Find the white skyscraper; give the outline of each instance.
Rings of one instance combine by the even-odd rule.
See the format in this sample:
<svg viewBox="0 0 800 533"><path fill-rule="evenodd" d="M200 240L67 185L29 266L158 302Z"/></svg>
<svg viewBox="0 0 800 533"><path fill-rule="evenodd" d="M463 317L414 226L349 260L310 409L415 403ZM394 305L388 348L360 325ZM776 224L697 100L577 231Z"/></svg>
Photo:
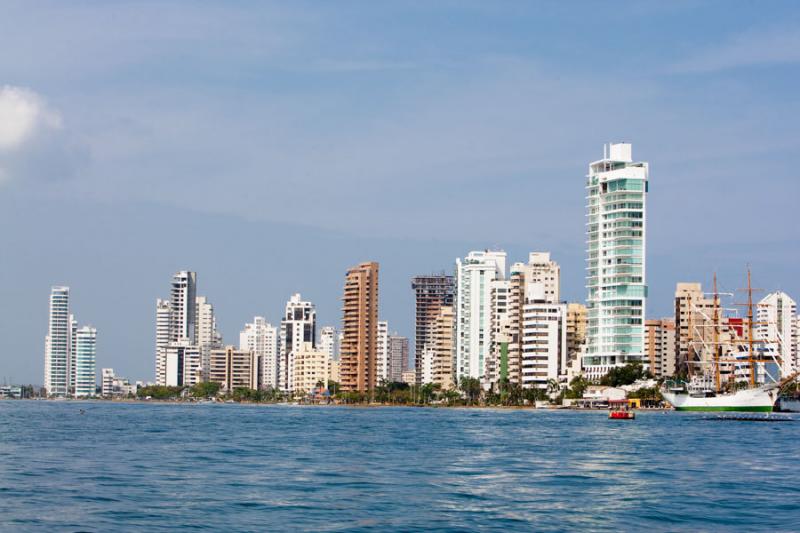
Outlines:
<svg viewBox="0 0 800 533"><path fill-rule="evenodd" d="M590 164L586 185L587 199L587 342L583 365L589 379L599 379L612 368L631 362L647 363L644 345L644 322L647 292L646 278L646 197L648 186L648 162L633 162L631 147L627 142L609 145L603 158Z"/></svg>
<svg viewBox="0 0 800 533"><path fill-rule="evenodd" d="M240 332L239 349L245 351L251 351L258 360L261 373L260 386L264 388L278 388L278 360L277 329L267 322L264 317L256 316L251 323L245 324L244 329Z"/></svg>
<svg viewBox="0 0 800 533"><path fill-rule="evenodd" d="M83 397L94 396L96 392L96 337L97 333L96 329L89 326L85 326L78 329L75 334L75 364L76 370L75 374L76 378L74 395L77 397Z"/></svg>
<svg viewBox="0 0 800 533"><path fill-rule="evenodd" d="M196 296L196 272L180 271L172 275L170 301L158 299L156 305L156 384L161 385L176 386L191 385L203 379L208 370L208 353L221 340L216 332L216 325L212 306L205 298ZM211 344L199 344L200 341Z"/></svg>
<svg viewBox="0 0 800 533"><path fill-rule="evenodd" d="M387 321L378 321L377 326L377 353L376 357L377 363L377 382L390 381L390 367L389 344L389 329Z"/></svg>
<svg viewBox="0 0 800 533"><path fill-rule="evenodd" d="M49 320L48 333L45 340L45 361L44 384L48 395L66 397L70 392L72 335L71 334L71 322L69 298L69 287L53 286L49 301Z"/></svg>
<svg viewBox="0 0 800 533"><path fill-rule="evenodd" d="M298 292L292 296L286 305L284 314L280 327L279 352L279 366L278 370L279 388L285 392L291 392L294 384L293 374L294 368L294 349L302 347L304 343L311 343L311 348L316 348L316 313L315 306L310 302L302 300L301 296Z"/></svg>
<svg viewBox="0 0 800 533"><path fill-rule="evenodd" d="M166 349L170 342L171 320L170 301L157 298L156 309L156 383L162 385L166 385Z"/></svg>
<svg viewBox="0 0 800 533"><path fill-rule="evenodd" d="M217 330L216 322L213 305L209 302L205 296L196 296L196 304L195 343L199 346L209 346L220 347L222 343L222 339Z"/></svg>
<svg viewBox="0 0 800 533"><path fill-rule="evenodd" d="M456 369L455 373L457 381L466 376L483 380L486 373L486 363L490 352L491 336L491 291L492 281L505 278L506 253L501 251L487 251L471 251L464 260L456 259Z"/></svg>
<svg viewBox="0 0 800 533"><path fill-rule="evenodd" d="M78 327L77 320L73 314L70 314L69 322L70 326L69 332L70 338L70 354L69 358L70 378L68 389L71 394L75 395L76 385L76 363L75 359L76 355L76 334Z"/></svg>
<svg viewBox="0 0 800 533"><path fill-rule="evenodd" d="M173 275L171 286L171 324L170 341L174 342L187 339L194 344L196 329L196 273L189 271L179 271Z"/></svg>
<svg viewBox="0 0 800 533"><path fill-rule="evenodd" d="M795 301L784 292L778 291L766 295L757 305L757 333L759 338L767 342L768 349L779 356L782 363L781 373L785 376L797 370L798 365L796 340L797 336L797 324L796 319L797 307Z"/></svg>

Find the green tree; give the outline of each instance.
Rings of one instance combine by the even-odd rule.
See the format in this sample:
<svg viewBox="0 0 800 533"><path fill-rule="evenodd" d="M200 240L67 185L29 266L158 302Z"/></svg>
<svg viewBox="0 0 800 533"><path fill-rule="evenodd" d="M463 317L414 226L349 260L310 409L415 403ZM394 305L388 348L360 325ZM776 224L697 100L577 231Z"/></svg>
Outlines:
<svg viewBox="0 0 800 533"><path fill-rule="evenodd" d="M179 397L184 387L163 386L157 385L150 385L152 386L141 387L137 392L137 396L140 398L145 398L149 397L154 399L161 400L175 399Z"/></svg>
<svg viewBox="0 0 800 533"><path fill-rule="evenodd" d="M643 364L636 362L632 362L620 367L611 368L608 373L600 380L600 384L608 386L617 387L624 385L629 385L640 379L652 378L651 374L644 370Z"/></svg>
<svg viewBox="0 0 800 533"><path fill-rule="evenodd" d="M195 398L209 398L216 397L219 392L221 385L216 382L202 382L198 383L191 387L190 394Z"/></svg>
<svg viewBox="0 0 800 533"><path fill-rule="evenodd" d="M582 398L584 393L590 384L582 375L580 375L573 378L570 382L569 386L566 390L564 394L566 398L571 399L578 399Z"/></svg>

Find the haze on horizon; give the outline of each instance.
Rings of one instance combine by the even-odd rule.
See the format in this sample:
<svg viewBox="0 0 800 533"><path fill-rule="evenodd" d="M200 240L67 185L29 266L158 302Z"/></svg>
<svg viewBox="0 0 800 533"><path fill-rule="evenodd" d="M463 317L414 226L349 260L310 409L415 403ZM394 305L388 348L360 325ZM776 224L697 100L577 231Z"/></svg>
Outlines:
<svg viewBox="0 0 800 533"><path fill-rule="evenodd" d="M341 325L340 298L346 268L366 259L381 262L381 318L413 340L412 275L446 270L471 249L504 248L510 262L525 260L530 250L548 250L562 266L562 294L570 301L584 301L584 178L589 162L601 158L603 142L632 141L634 159L650 162L648 209L648 317L670 316L676 281L709 281L716 270L724 291L744 286L746 265L752 266L755 286L800 297L797 208L800 99L800 7L794 2L771 2L768 10L751 3L718 1L582 3L482 2L121 2L4 1L0 31L0 259L0 381L41 384L50 285L70 285L77 319L98 327L97 368L110 367L130 379L153 380L155 299L167 296L171 273L185 268L198 271L198 293L210 298L226 343L238 343L238 330L256 314L276 323L289 296L296 291L317 305L319 325Z"/></svg>

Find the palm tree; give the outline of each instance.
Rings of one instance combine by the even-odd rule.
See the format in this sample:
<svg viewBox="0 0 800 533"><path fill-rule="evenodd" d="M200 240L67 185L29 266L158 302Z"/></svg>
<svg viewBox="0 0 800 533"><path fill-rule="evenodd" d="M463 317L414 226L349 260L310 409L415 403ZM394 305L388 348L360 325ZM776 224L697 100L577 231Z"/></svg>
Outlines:
<svg viewBox="0 0 800 533"><path fill-rule="evenodd" d="M461 378L460 384L460 388L467 397L470 405L472 404L480 397L481 389L480 381L476 378L465 376Z"/></svg>

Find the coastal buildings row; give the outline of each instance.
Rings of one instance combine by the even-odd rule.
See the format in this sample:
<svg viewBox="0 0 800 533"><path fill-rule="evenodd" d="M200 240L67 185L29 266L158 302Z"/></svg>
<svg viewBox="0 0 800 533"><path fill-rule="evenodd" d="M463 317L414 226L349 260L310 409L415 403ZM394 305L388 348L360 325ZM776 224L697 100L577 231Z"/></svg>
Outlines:
<svg viewBox="0 0 800 533"><path fill-rule="evenodd" d="M477 380L486 391L509 385L550 390L580 375L596 382L611 369L633 362L642 364L657 377L703 373L714 356L728 361L722 367L723 380L737 380L749 373L748 363L740 359L751 320L763 353L772 356L784 374L798 367L798 316L795 302L782 291L769 294L758 303L756 317L743 317L723 309L718 291L704 292L699 283L677 283L673 316L646 320L648 288L646 281L646 203L649 187L649 164L634 160L630 143L616 143L605 146L602 158L589 164L585 182L586 260L586 304L561 299L561 267L548 251L532 251L525 262L514 262L507 268L508 256L503 250L475 250L454 261L452 271L414 276L410 284L415 297L414 342L394 333L379 313L379 264L364 261L348 270L344 277L341 325L318 328L316 306L298 293L289 298L277 326L258 315L240 331L238 346L225 346L217 330L214 308L204 296L197 296L196 273L184 270L173 274L169 298L156 301L156 383L186 387L205 380L217 381L227 389L243 386L300 394L330 380L339 383L342 391L370 391L383 382L435 383L444 389L456 388L464 379ZM55 287L51 296L51 322L46 351L46 380L55 395L82 389L78 375L89 370L75 357L93 355L94 330L79 332L68 306L68 289ZM768 364L757 368L760 380L771 372Z"/></svg>

